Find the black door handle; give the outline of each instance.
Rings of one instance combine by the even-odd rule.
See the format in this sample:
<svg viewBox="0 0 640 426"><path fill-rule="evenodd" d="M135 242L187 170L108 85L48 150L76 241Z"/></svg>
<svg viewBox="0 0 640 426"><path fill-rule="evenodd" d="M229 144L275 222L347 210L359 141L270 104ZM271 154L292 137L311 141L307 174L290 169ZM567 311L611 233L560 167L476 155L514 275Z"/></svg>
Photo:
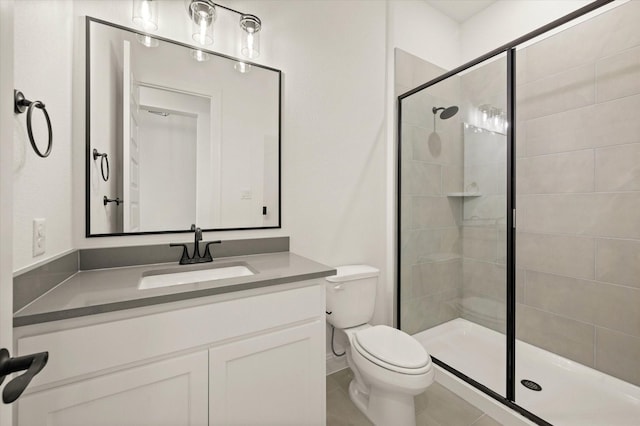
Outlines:
<svg viewBox="0 0 640 426"><path fill-rule="evenodd" d="M48 352L43 352L25 356L12 358L6 348L0 349L0 385L7 375L20 371L26 370L26 372L10 381L5 387L2 394L4 403L9 404L17 400L24 391L31 381L44 367L47 363L48 359Z"/></svg>

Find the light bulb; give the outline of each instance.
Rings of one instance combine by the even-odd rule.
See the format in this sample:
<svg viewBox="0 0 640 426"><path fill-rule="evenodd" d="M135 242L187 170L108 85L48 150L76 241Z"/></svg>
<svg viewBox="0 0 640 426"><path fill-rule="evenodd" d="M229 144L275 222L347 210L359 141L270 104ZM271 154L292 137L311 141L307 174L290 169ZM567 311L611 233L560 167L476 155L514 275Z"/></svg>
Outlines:
<svg viewBox="0 0 640 426"><path fill-rule="evenodd" d="M205 44L206 43L206 39L207 25L206 20L202 19L201 18L200 24L199 41L201 44Z"/></svg>

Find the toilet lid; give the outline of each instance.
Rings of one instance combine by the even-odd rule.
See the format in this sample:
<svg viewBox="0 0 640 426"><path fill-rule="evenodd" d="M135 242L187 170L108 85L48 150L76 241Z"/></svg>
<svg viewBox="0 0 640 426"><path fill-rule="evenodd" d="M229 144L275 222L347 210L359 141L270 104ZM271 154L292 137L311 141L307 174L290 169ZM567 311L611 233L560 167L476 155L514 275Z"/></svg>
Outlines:
<svg viewBox="0 0 640 426"><path fill-rule="evenodd" d="M424 367L430 363L430 357L424 348L418 341L407 334L401 331L391 327L383 325L378 325L360 331L355 334L355 339L359 348L365 351L374 358L394 366L406 369L419 369Z"/></svg>

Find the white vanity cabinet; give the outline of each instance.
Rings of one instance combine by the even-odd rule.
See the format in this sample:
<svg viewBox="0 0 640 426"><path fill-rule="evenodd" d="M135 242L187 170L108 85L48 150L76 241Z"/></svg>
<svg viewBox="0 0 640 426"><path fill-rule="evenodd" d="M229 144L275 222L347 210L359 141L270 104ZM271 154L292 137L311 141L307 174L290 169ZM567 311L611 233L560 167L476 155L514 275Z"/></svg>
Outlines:
<svg viewBox="0 0 640 426"><path fill-rule="evenodd" d="M77 382L22 396L18 404L18 425L75 426L156 425L185 425L196 426L207 425L208 383L208 355L206 350L195 353L82 380Z"/></svg>
<svg viewBox="0 0 640 426"><path fill-rule="evenodd" d="M49 363L33 381L23 396L16 402L15 421L17 426L47 425L117 425L121 426L162 425L258 425L262 424L321 425L325 423L325 353L324 286L319 280L209 297L196 306L175 306L171 311L139 313L136 317L113 319L97 322L94 315L87 325L77 323L80 319L23 327L16 329L18 354L49 351Z"/></svg>

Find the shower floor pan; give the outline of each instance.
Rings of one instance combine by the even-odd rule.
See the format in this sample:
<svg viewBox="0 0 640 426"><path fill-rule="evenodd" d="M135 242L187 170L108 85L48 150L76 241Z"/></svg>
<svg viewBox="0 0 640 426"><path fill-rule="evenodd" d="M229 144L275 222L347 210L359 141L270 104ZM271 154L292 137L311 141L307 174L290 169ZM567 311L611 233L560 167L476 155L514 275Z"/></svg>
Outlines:
<svg viewBox="0 0 640 426"><path fill-rule="evenodd" d="M557 426L605 426L640 425L640 388L598 371L529 344L516 340L516 403L522 407ZM463 319L459 318L413 335L430 354L466 375L504 396L505 390L505 335ZM521 384L521 380L530 380L541 386L541 391L531 390Z"/></svg>

